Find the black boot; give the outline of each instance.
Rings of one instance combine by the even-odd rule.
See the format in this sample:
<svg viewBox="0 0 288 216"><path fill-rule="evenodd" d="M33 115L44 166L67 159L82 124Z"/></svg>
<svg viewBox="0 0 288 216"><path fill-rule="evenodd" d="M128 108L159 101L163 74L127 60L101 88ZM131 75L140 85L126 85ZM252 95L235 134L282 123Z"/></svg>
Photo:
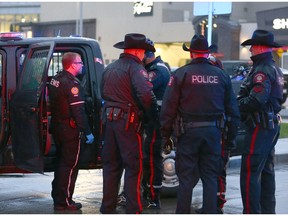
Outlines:
<svg viewBox="0 0 288 216"><path fill-rule="evenodd" d="M161 209L160 193L160 189L154 189L154 193L155 193L153 197L152 197L151 193L148 200L147 210L148 209Z"/></svg>

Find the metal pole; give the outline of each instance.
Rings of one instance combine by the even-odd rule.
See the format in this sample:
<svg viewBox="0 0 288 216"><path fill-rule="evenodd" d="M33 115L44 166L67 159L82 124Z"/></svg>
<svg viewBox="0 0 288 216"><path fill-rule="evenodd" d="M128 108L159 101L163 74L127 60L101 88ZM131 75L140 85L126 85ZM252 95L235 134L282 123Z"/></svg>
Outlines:
<svg viewBox="0 0 288 216"><path fill-rule="evenodd" d="M79 14L79 35L82 36L83 36L83 2L80 2L80 4L79 11L80 9Z"/></svg>
<svg viewBox="0 0 288 216"><path fill-rule="evenodd" d="M209 45L211 45L212 41L212 24L213 8L213 2L209 2L209 6L208 17L208 30L207 34L208 36L207 40Z"/></svg>
<svg viewBox="0 0 288 216"><path fill-rule="evenodd" d="M77 12L76 10L77 15L76 22L76 30L75 35L78 35L79 33L79 20L78 16L79 8L79 2L77 2L76 5L77 9L76 7Z"/></svg>

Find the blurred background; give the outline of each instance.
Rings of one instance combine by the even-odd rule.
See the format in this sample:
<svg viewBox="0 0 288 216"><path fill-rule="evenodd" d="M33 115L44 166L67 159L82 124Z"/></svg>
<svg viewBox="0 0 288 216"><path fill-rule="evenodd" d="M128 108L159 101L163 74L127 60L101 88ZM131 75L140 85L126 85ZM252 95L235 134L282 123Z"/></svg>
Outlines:
<svg viewBox="0 0 288 216"><path fill-rule="evenodd" d="M154 41L157 51L156 55L161 55L163 60L169 63L170 67L178 67L184 65L189 59L189 52L182 51L182 43L187 41L188 45L194 33L205 35L209 40L210 44L215 44L214 54L222 60L249 60L250 54L249 47L240 47L241 42L251 37L255 29L265 29L273 32L275 36L275 41L285 46L279 49L275 49L273 53L278 66L288 69L288 62L285 58L287 53L288 43L288 2L221 2L225 4L219 6L217 2L208 2L204 3L198 2L154 2L146 1L118 2L38 2L0 2L0 32L16 31L24 32L26 37L63 36L77 35L96 39L100 42L104 60L106 65L118 58L121 51L112 47L116 43L123 40L125 34L135 32L142 33Z"/></svg>

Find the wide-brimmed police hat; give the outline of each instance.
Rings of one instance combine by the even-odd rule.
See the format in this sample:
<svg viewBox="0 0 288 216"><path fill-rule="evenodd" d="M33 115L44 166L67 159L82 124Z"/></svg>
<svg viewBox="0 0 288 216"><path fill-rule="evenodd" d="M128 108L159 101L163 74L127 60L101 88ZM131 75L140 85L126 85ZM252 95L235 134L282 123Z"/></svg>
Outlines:
<svg viewBox="0 0 288 216"><path fill-rule="evenodd" d="M115 48L122 49L141 49L148 50L154 52L156 51L154 47L145 40L147 40L145 35L137 33L130 33L125 35L124 41L119 42L114 45Z"/></svg>
<svg viewBox="0 0 288 216"><path fill-rule="evenodd" d="M255 30L253 33L252 38L245 41L241 44L242 46L251 45L261 45L271 47L281 47L281 45L275 42L274 41L274 36L271 32L264 30Z"/></svg>
<svg viewBox="0 0 288 216"><path fill-rule="evenodd" d="M203 35L199 35L195 34L192 39L189 48L183 43L182 47L184 51L194 52L199 53L209 53L210 51L207 40Z"/></svg>

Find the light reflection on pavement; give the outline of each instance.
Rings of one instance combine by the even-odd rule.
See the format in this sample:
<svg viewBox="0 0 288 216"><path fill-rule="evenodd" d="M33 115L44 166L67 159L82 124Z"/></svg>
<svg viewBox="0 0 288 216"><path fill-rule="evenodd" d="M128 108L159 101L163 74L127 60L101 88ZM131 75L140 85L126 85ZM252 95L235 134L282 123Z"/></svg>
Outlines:
<svg viewBox="0 0 288 216"><path fill-rule="evenodd" d="M30 174L0 175L0 210L1 214L46 214L61 213L53 211L53 203L50 195L51 189L51 182L53 178L53 173L46 173L46 175ZM75 201L81 202L83 206L82 211L76 212L64 212L76 214L78 213L89 214L100 214L99 209L101 204L102 192L102 170L81 170L78 177L74 194ZM224 208L224 212L228 214L242 214L242 204L240 192L239 174L240 168L228 168L227 187L227 202ZM287 202L288 198L287 188L288 182L288 164L284 164L276 166L276 182L277 180L276 197L277 202L276 211L278 213L288 214ZM153 214L157 213L164 214L174 214L176 206L176 198L162 198L162 210L150 210L144 209L142 213L149 214ZM197 208L201 207L202 197L202 186L200 181L193 192L192 207L191 213L193 213L193 208ZM125 213L124 209L119 206L118 211L120 213Z"/></svg>

